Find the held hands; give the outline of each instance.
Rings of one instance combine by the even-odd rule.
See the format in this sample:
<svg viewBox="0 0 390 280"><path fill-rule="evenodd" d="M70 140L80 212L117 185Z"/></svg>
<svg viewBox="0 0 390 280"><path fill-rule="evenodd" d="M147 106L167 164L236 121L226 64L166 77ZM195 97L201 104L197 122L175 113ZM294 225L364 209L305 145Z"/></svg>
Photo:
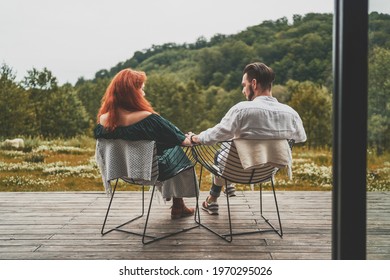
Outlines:
<svg viewBox="0 0 390 280"><path fill-rule="evenodd" d="M187 132L189 133L185 134L186 138L182 143L182 145L189 146L195 145L199 143L198 140L197 135L192 132Z"/></svg>
<svg viewBox="0 0 390 280"><path fill-rule="evenodd" d="M189 138L192 145L200 144L198 137L198 135L197 135L192 132L188 132L188 138Z"/></svg>
<svg viewBox="0 0 390 280"><path fill-rule="evenodd" d="M182 144L184 146L192 146L190 138L187 133L186 135L185 133L186 137L183 141Z"/></svg>

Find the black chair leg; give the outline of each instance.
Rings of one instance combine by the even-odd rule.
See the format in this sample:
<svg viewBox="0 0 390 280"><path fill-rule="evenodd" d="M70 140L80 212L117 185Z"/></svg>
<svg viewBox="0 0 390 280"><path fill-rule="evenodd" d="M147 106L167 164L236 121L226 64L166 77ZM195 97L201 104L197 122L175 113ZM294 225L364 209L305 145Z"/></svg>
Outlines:
<svg viewBox="0 0 390 280"><path fill-rule="evenodd" d="M196 219L196 214L195 217L195 221L198 225L202 227L221 238L222 239L230 243L231 241L232 243L232 228L230 212L229 196L227 195L226 194L227 199L228 215L228 220L229 224L230 234L226 235L221 234L213 230L213 229L201 222L200 213L198 203L197 205L197 209L198 219ZM199 186L201 186L201 181L203 170L203 166L201 166L199 180Z"/></svg>
<svg viewBox="0 0 390 280"><path fill-rule="evenodd" d="M268 219L264 217L262 209L262 189L260 184L260 212L261 216L264 220L272 229L274 231L282 238L283 234L282 226L281 221L278 204L274 185L273 178L271 178L271 183L272 189L275 205L276 210L278 219L279 227L279 229L276 228Z"/></svg>
<svg viewBox="0 0 390 280"><path fill-rule="evenodd" d="M260 202L260 215L263 219L271 228L272 229L259 229L254 231L250 231L236 232L231 234L234 235L242 235L258 233L270 232L274 231L276 233L282 238L283 234L282 227L279 210L275 189L274 185L273 178L271 178L271 183L273 194L275 205L277 216L278 217L279 229L276 228L263 214L263 206L262 201L263 203L262 190L262 184L260 184L259 192L260 196L259 200Z"/></svg>
<svg viewBox="0 0 390 280"><path fill-rule="evenodd" d="M199 205L199 200L197 200L196 209L194 217L196 223L200 226L202 226L201 222ZM200 169L199 184L199 190L201 186L202 175L203 171L203 167L202 165Z"/></svg>
<svg viewBox="0 0 390 280"><path fill-rule="evenodd" d="M108 207L102 227L101 232L102 236L113 231L119 231L140 236L143 236L143 234L136 232L126 230L122 229L122 227L133 222L134 221L144 216L144 186L142 186L142 209L141 214L130 220L116 227L106 231L104 231L113 200L116 190L119 179L117 179L115 183Z"/></svg>
<svg viewBox="0 0 390 280"><path fill-rule="evenodd" d="M155 185L154 185L152 190L148 211L146 218L142 239L142 242L144 245L152 243L156 241L170 237L178 234L184 232L186 232L195 228L196 228L200 227L197 225L186 228L170 233L160 236L154 236L146 235L147 228L149 220L150 213L152 206L153 199L155 191ZM197 199L198 202L198 190L196 193ZM195 182L195 189L196 187L196 180ZM148 238L151 240L146 240L146 238ZM200 210L196 210L194 211L198 211Z"/></svg>
<svg viewBox="0 0 390 280"><path fill-rule="evenodd" d="M201 226L219 237L224 240L228 242L232 242L233 236L238 235L244 235L257 233L261 233L273 231L279 235L282 239L283 234L282 227L279 210L273 179L272 177L271 182L273 194L279 225L279 230L263 215L262 194L262 187L261 183L259 192L260 196L259 200L260 202L260 215L264 220L272 229L260 229L253 231L233 232L231 218L231 213L230 206L229 197L230 196L226 195L228 220L229 228L229 232L225 234L221 234L215 231L203 223L201 221L199 210L198 211L199 216L197 220L195 216L195 221ZM203 167L201 167L200 174L199 184L201 184L202 173ZM225 185L227 185L227 181L225 179Z"/></svg>
<svg viewBox="0 0 390 280"><path fill-rule="evenodd" d="M197 186L197 184L193 185L195 186L196 200L196 204L195 209L194 218L195 224L196 222L198 226L196 227L199 227L199 224L197 218L198 216L200 220L199 198L200 191L200 187L201 181L200 179ZM195 167L194 168L194 182L198 181L197 180L196 176Z"/></svg>

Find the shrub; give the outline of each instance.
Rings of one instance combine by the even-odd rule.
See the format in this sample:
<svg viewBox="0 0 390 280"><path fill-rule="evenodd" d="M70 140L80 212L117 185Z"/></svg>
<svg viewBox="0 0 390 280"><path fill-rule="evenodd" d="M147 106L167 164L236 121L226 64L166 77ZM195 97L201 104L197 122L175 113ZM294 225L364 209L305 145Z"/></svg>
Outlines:
<svg viewBox="0 0 390 280"><path fill-rule="evenodd" d="M29 162L37 163L42 162L44 162L45 156L44 154L40 153L33 153L29 155L24 158L24 161Z"/></svg>

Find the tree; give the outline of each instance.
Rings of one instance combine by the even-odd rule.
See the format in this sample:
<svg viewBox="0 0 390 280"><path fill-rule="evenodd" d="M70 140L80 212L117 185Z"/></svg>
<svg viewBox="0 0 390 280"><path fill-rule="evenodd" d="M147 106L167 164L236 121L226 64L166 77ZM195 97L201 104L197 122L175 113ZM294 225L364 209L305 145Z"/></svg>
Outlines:
<svg viewBox="0 0 390 280"><path fill-rule="evenodd" d="M198 49L203 48L207 46L207 40L204 36L200 36L196 41L195 46L194 44L195 49Z"/></svg>
<svg viewBox="0 0 390 280"><path fill-rule="evenodd" d="M69 138L77 135L84 134L89 126L89 119L86 111L73 88L69 86L63 86L54 91L49 93L49 98L47 98L43 104L43 108L45 115L41 125L41 135L45 137L62 137Z"/></svg>
<svg viewBox="0 0 390 280"><path fill-rule="evenodd" d="M88 118L84 107L70 84L58 88L57 80L48 69L45 68L41 71L33 68L24 79L24 84L27 88L30 99L30 106L34 109L35 119L30 122L36 129L36 134L46 137L72 137L78 134L84 133L88 127Z"/></svg>
<svg viewBox="0 0 390 280"><path fill-rule="evenodd" d="M183 131L195 130L198 124L206 117L204 113L204 99L201 88L194 81L182 82L172 75L159 75L153 74L148 77L145 90L147 98L151 103L154 108L159 114L173 123L180 129Z"/></svg>
<svg viewBox="0 0 390 280"><path fill-rule="evenodd" d="M15 82L15 75L10 67L3 63L0 68L0 136L10 138L25 135L23 136L34 135L36 132L36 127L33 126L35 117L33 108L30 106L29 95L22 87Z"/></svg>
<svg viewBox="0 0 390 280"><path fill-rule="evenodd" d="M32 69L27 71L27 76L25 76L22 83L26 89L29 95L31 107L33 108L35 115L35 119L31 120L31 124L35 127L38 135L42 135L42 122L44 122L46 117L45 107L44 105L48 102L51 97L51 92L58 90L57 80L47 68L44 68L41 72L35 68Z"/></svg>
<svg viewBox="0 0 390 280"><path fill-rule="evenodd" d="M278 85L277 84L272 86L272 94L279 102L284 103L288 103L291 99L291 93L286 86Z"/></svg>
<svg viewBox="0 0 390 280"><path fill-rule="evenodd" d="M56 77L53 76L51 71L49 71L45 66L42 71L40 71L35 68L32 69L27 71L27 75L24 79L24 84L27 88L31 88L43 90L55 90L58 86Z"/></svg>
<svg viewBox="0 0 390 280"><path fill-rule="evenodd" d="M331 126L331 115L332 101L331 96L328 91L324 86L320 86L312 82L308 81L300 83L300 82L290 80L287 84L287 87L291 93L291 100L288 104L297 111L301 118L308 138L307 143L308 147L317 147L330 146L332 141Z"/></svg>
<svg viewBox="0 0 390 280"><path fill-rule="evenodd" d="M101 100L110 81L108 78L103 78L97 80L93 82L91 81L87 81L82 83L76 84L75 89L76 90L78 99L81 101L87 113L91 123L95 123L96 121L97 114L101 104Z"/></svg>
<svg viewBox="0 0 390 280"><path fill-rule="evenodd" d="M390 141L390 71L389 67L390 63L390 49L374 48L370 54L369 58L368 99L368 139L369 145L376 148L378 154L381 154L386 149L388 149Z"/></svg>
<svg viewBox="0 0 390 280"><path fill-rule="evenodd" d="M224 66L225 59L219 48L215 47L210 48L205 48L201 50L197 53L196 60L198 69L197 70L197 74L196 78L198 82L202 85L210 85L215 78L214 73L221 73L222 75L226 74L226 70L227 70ZM223 79L218 79L221 80Z"/></svg>

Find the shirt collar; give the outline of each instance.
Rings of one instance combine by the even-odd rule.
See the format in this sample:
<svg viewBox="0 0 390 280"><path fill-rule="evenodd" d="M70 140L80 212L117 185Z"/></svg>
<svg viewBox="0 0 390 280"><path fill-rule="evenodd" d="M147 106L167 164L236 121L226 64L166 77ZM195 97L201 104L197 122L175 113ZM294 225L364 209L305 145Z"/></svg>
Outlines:
<svg viewBox="0 0 390 280"><path fill-rule="evenodd" d="M278 101L275 97L271 96L259 96L255 97L252 101L256 101L255 100L259 101L261 100L274 102L278 102Z"/></svg>

